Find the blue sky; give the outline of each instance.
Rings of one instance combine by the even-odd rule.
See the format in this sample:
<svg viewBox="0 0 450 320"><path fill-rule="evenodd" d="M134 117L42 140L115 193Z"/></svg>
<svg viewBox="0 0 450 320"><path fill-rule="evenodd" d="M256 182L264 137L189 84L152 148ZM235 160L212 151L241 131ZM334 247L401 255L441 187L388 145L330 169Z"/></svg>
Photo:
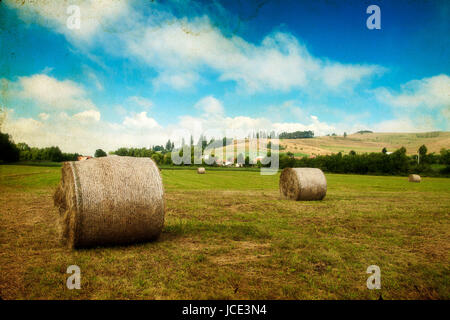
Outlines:
<svg viewBox="0 0 450 320"><path fill-rule="evenodd" d="M2 130L11 134L16 142L24 141L34 146L59 145L63 150L92 154L98 147L109 151L121 146L149 146L191 134L221 135L232 130L239 132L262 129L279 131L312 130L318 135L349 132L365 129L383 132L403 132L449 130L450 102L449 2L442 1L200 1L61 1L53 3L18 2L6 0L0 3L0 78L2 90L0 101L4 112ZM366 8L373 3L381 8L381 30L368 30ZM80 8L80 29L67 28L67 7L74 4Z"/></svg>

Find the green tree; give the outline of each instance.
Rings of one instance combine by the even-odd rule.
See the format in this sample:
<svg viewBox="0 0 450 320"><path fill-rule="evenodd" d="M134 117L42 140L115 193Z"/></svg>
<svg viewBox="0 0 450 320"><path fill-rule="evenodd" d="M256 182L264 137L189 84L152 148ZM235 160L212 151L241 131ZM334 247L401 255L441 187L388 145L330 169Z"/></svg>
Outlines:
<svg viewBox="0 0 450 320"><path fill-rule="evenodd" d="M406 154L406 150L403 146L401 148L395 151L391 156L392 173L397 174L404 174L408 172L409 167L409 163L408 158Z"/></svg>
<svg viewBox="0 0 450 320"><path fill-rule="evenodd" d="M165 147L166 150L168 151L172 151L173 148L171 147L173 146L170 140L171 139L169 139L166 144Z"/></svg>
<svg viewBox="0 0 450 320"><path fill-rule="evenodd" d="M443 149L440 150L440 163L445 165L450 166L450 149L441 148Z"/></svg>
<svg viewBox="0 0 450 320"><path fill-rule="evenodd" d="M382 153L385 154L387 153L387 150L385 146L382 150Z"/></svg>
<svg viewBox="0 0 450 320"><path fill-rule="evenodd" d="M421 157L425 157L427 153L427 147L424 145L422 145L418 150L418 152L420 156Z"/></svg>
<svg viewBox="0 0 450 320"><path fill-rule="evenodd" d="M22 151L30 151L31 148L25 143L19 143L16 145L19 150Z"/></svg>
<svg viewBox="0 0 450 320"><path fill-rule="evenodd" d="M105 157L107 156L106 152L101 149L97 149L95 152L94 156L97 158L100 157Z"/></svg>
<svg viewBox="0 0 450 320"><path fill-rule="evenodd" d="M169 152L170 153L166 153L164 156L163 160L163 164L170 165L172 164L171 153Z"/></svg>
<svg viewBox="0 0 450 320"><path fill-rule="evenodd" d="M20 155L20 151L11 139L9 135L5 133L0 133L0 161L9 162L14 162L19 160Z"/></svg>
<svg viewBox="0 0 450 320"><path fill-rule="evenodd" d="M48 160L54 162L61 162L63 159L63 155L59 147L51 146L53 147L45 148L44 151L44 155L43 160Z"/></svg>
<svg viewBox="0 0 450 320"><path fill-rule="evenodd" d="M155 153L151 155L151 159L157 164L161 164L163 160L163 156L162 155L158 153Z"/></svg>

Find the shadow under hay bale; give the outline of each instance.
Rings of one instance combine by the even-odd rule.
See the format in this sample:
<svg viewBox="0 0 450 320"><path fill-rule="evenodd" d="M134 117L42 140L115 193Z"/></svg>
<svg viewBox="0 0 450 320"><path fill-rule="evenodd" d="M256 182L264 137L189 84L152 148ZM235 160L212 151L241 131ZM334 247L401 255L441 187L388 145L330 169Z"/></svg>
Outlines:
<svg viewBox="0 0 450 320"><path fill-rule="evenodd" d="M150 158L118 157L103 157L79 162L64 162L62 169L62 177L59 185L54 195L54 204L59 208L62 239L70 248L88 247L100 245L128 244L156 239L160 234L163 228L165 211L163 183L157 166Z"/></svg>
<svg viewBox="0 0 450 320"><path fill-rule="evenodd" d="M421 182L421 178L420 175L414 174L410 174L408 178L409 182Z"/></svg>
<svg viewBox="0 0 450 320"><path fill-rule="evenodd" d="M279 184L281 196L287 199L296 200L321 200L325 197L327 189L327 182L324 174L320 169L314 168L285 168L280 175L280 180Z"/></svg>
<svg viewBox="0 0 450 320"><path fill-rule="evenodd" d="M205 174L206 171L204 167L200 167L198 168L197 169L197 173L200 174Z"/></svg>

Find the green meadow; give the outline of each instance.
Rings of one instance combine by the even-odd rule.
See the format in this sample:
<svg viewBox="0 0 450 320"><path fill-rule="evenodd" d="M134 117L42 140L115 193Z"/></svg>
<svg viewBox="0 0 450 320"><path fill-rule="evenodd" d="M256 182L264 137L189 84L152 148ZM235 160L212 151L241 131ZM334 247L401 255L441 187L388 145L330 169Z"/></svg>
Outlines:
<svg viewBox="0 0 450 320"><path fill-rule="evenodd" d="M450 220L450 179L424 177L421 183L409 183L407 177L326 174L328 189L325 200L316 202L298 202L280 199L278 186L279 175L265 176L250 170L209 170L202 176L192 169L162 170L165 191L166 209L165 227L159 239L154 242L123 246L70 250L60 244L58 226L58 211L53 207L52 194L60 180L60 166L0 165L0 298L5 299L379 299L450 299ZM81 270L81 290L70 290L66 288L67 268L77 264ZM381 270L381 290L368 290L366 268L377 264Z"/></svg>

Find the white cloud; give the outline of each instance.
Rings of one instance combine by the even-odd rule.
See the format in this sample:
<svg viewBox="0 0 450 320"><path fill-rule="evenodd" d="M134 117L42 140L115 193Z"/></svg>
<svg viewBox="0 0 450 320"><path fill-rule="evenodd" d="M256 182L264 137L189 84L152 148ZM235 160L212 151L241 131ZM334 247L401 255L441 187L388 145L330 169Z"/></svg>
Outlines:
<svg viewBox="0 0 450 320"><path fill-rule="evenodd" d="M124 40L128 54L136 57L159 70L160 75L155 81L170 84L175 88L180 88L195 81L197 72L204 67L210 68L219 73L219 79L223 81L231 80L237 82L239 86L251 92L261 91L268 89L287 91L296 88L303 88L312 82L317 82L333 88L350 83L357 83L363 78L378 72L382 69L376 66L345 65L321 60L310 55L306 48L300 44L296 38L286 33L276 33L269 35L258 45L252 44L237 36L225 37L218 28L214 28L207 17L193 19L189 21L185 19L173 19L169 22L161 23L157 26L142 26L142 33L138 33L133 37L127 36ZM179 83L175 80L182 70Z"/></svg>
<svg viewBox="0 0 450 320"><path fill-rule="evenodd" d="M130 117L127 116L123 122L124 125L131 128L144 129L149 129L158 128L159 126L157 122L152 118L147 116L147 112L142 112L134 115Z"/></svg>
<svg viewBox="0 0 450 320"><path fill-rule="evenodd" d="M44 121L49 119L50 115L47 113L40 113L38 116L40 119Z"/></svg>
<svg viewBox="0 0 450 320"><path fill-rule="evenodd" d="M138 115L134 118L126 120L122 123L114 123L105 121L100 119L100 114L95 114L98 111L82 113L75 116L70 116L63 112L58 113L55 117L55 121L42 121L29 118L19 118L15 117L13 110L8 110L7 116L2 127L2 131L7 132L12 135L15 142L25 142L31 146L40 147L46 147L54 145L59 146L63 152L76 152L88 155L93 155L94 151L99 148L110 151L115 150L120 147L148 147L153 144L161 144L168 140L168 134L145 115ZM92 125L92 121L95 121L95 125Z"/></svg>
<svg viewBox="0 0 450 320"><path fill-rule="evenodd" d="M165 72L161 71L159 75L153 80L153 84L157 89L164 85L168 86L175 89L180 90L190 88L192 88L199 79L199 75L194 72L184 72L182 73L174 71Z"/></svg>
<svg viewBox="0 0 450 320"><path fill-rule="evenodd" d="M103 85L100 81L96 74L92 71L88 71L87 74L88 77L96 87L99 91L103 91L104 89Z"/></svg>
<svg viewBox="0 0 450 320"><path fill-rule="evenodd" d="M338 63L333 63L335 64L328 65L323 68L323 80L325 84L329 87L334 88L338 88L347 82L347 83L352 84L360 82L363 78L371 75L383 73L385 69L381 67L377 66L351 65L345 65Z"/></svg>
<svg viewBox="0 0 450 320"><path fill-rule="evenodd" d="M220 115L224 114L224 109L221 102L212 96L207 96L202 99L195 104L196 108L201 110L205 113L209 115Z"/></svg>
<svg viewBox="0 0 450 320"><path fill-rule="evenodd" d="M223 110L221 102L210 95L198 102L203 112L200 117L186 116L180 117L178 123L163 127L154 119L148 116L146 111L128 116L120 123L109 122L101 119L100 111L94 110L89 110L78 113L72 116L63 111L54 115L55 121L36 120L31 118L16 118L12 110L8 111L2 130L11 134L15 142L26 142L31 146L42 147L57 145L65 152L78 152L84 154L92 154L96 149L101 148L108 151L115 150L120 147L148 147L154 144L164 144L169 138L177 143L181 140L181 136L188 140L191 133L196 140L201 133L206 134L208 138L224 136L242 138L252 132L262 130L267 132L273 130L279 132L283 131L312 130L318 135L328 133L334 130L334 127L321 121L317 118L310 118L309 123L283 122L274 122L270 119L263 117L255 118L243 116L228 117L221 113L212 112Z"/></svg>
<svg viewBox="0 0 450 320"><path fill-rule="evenodd" d="M444 74L418 80L412 80L401 86L401 90L397 92L384 88L377 88L374 92L378 100L383 103L393 107L395 112L402 118L407 117L415 119L416 128L436 128L436 124L441 127L448 129L450 121L450 77Z"/></svg>
<svg viewBox="0 0 450 320"><path fill-rule="evenodd" d="M9 118L8 116L2 128L11 135L16 143L24 140L29 140L29 138L36 138L40 136L42 132L43 125L45 124L35 119L29 118L20 118L14 122L12 126L10 122L8 122Z"/></svg>
<svg viewBox="0 0 450 320"><path fill-rule="evenodd" d="M100 112L96 110L88 110L76 114L74 115L73 116L74 119L87 122L92 122L92 121L96 122L100 121L100 116L101 118Z"/></svg>
<svg viewBox="0 0 450 320"><path fill-rule="evenodd" d="M450 77L444 74L419 80L413 80L404 84L399 92L393 92L385 88L381 88L376 91L378 97L381 101L392 105L398 107L413 108L421 106L432 108L450 108Z"/></svg>
<svg viewBox="0 0 450 320"><path fill-rule="evenodd" d="M60 81L45 74L37 74L27 77L19 77L18 83L12 84L16 86L15 93L17 93L18 97L31 100L43 108L50 109L95 109L95 105L90 100L86 98L86 92L80 85L70 80L66 80Z"/></svg>
<svg viewBox="0 0 450 320"><path fill-rule="evenodd" d="M266 117L270 118L274 122L281 122L287 118L291 121L296 120L302 122L308 120L307 111L303 106L301 108L298 101L293 100L289 100L284 102L280 105L272 105L267 108L266 113Z"/></svg>
<svg viewBox="0 0 450 320"><path fill-rule="evenodd" d="M200 117L186 116L180 117L178 127L190 131L196 136L202 133L207 132L213 133L217 137L229 136L234 134L239 138L246 137L249 133L262 130L267 132L274 131L279 133L285 131L310 130L314 131L316 135L323 135L335 131L335 126L319 121L317 116L306 117L306 113L296 107L293 101L287 101L280 107L272 107L266 116L252 118L254 117L241 116L231 117L225 116L224 108L221 102L212 96L207 96L195 104L196 108L204 112ZM289 110L292 114L300 116L299 122L284 122L277 119L279 121L274 121L273 113L280 109L285 110Z"/></svg>
<svg viewBox="0 0 450 320"><path fill-rule="evenodd" d="M127 109L126 109L121 105L117 105L113 107L113 109L118 115L123 116L127 114Z"/></svg>
<svg viewBox="0 0 450 320"><path fill-rule="evenodd" d="M405 116L404 117L388 120L382 121L371 126L366 126L366 128L370 128L376 132L424 132L431 131L435 130L434 123L433 119L428 117L419 121L415 120L415 121Z"/></svg>
<svg viewBox="0 0 450 320"><path fill-rule="evenodd" d="M7 1L7 4L18 9L23 19L28 20L37 15L39 22L56 31L65 35L69 41L83 48L84 54L90 54L86 43L102 46L109 52L115 55L134 58L155 69L159 74L153 81L154 87L167 86L180 90L193 87L204 71L213 71L220 81L234 81L237 85L237 89L252 92L261 92L266 90L289 91L295 89L306 89L310 87L324 87L334 90L342 86L351 87L364 79L380 72L381 68L377 66L343 64L313 57L303 45L291 34L279 32L267 35L260 43L255 44L237 36L226 37L206 16L189 19L176 17L155 7L150 17L145 17L140 11L134 10L129 2L123 1L107 2L103 1L80 1L82 16L80 31L69 30L66 26L66 15L67 2L42 2L19 6L15 1Z"/></svg>
<svg viewBox="0 0 450 320"><path fill-rule="evenodd" d="M49 67L47 66L40 72L43 74L48 74L52 72L54 68L53 67Z"/></svg>
<svg viewBox="0 0 450 320"><path fill-rule="evenodd" d="M145 98L140 96L133 96L128 98L129 101L145 109L149 109L153 106L153 102L148 99Z"/></svg>
<svg viewBox="0 0 450 320"><path fill-rule="evenodd" d="M447 125L450 121L450 106L447 107L441 110L442 115L445 120L446 118L447 123Z"/></svg>
<svg viewBox="0 0 450 320"><path fill-rule="evenodd" d="M42 25L63 34L70 40L76 42L91 42L96 35L105 30L111 31L120 17L127 17L129 5L128 1L122 0L108 1L110 0L73 0L69 1L65 0L57 1L24 1L6 0L5 4L18 10L20 18L25 22L37 22ZM80 29L69 29L67 26L67 21L70 15L66 11L70 5L77 5L80 9Z"/></svg>

